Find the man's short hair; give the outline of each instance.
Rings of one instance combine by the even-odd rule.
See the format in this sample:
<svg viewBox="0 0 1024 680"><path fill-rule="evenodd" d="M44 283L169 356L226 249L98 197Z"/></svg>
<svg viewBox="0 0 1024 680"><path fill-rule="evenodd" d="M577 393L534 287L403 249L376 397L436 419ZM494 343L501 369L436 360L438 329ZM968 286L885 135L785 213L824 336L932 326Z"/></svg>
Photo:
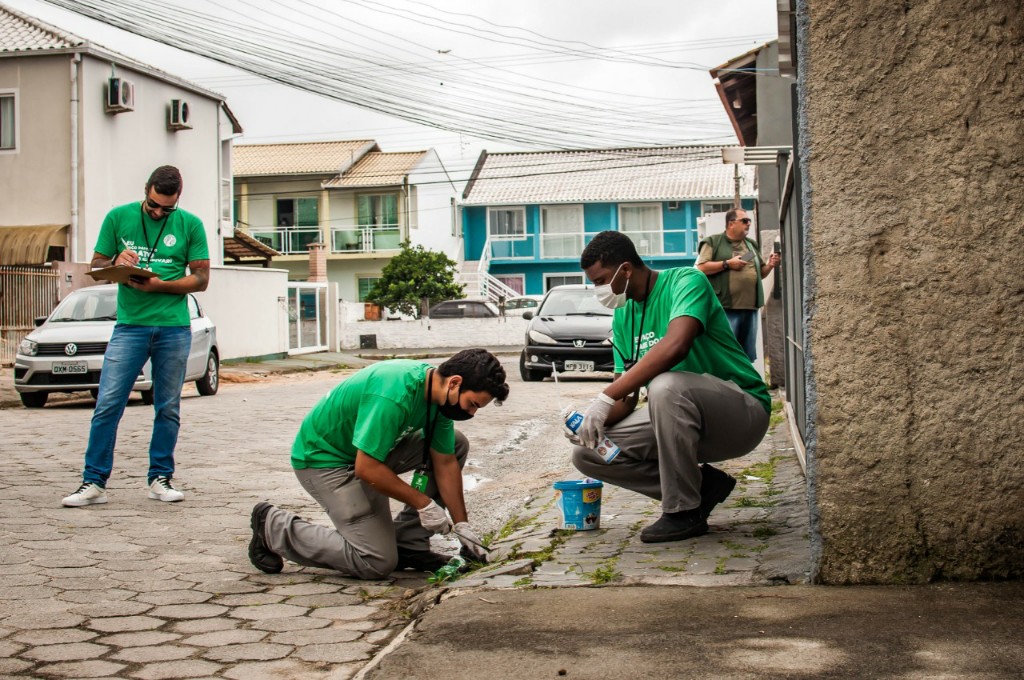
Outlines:
<svg viewBox="0 0 1024 680"><path fill-rule="evenodd" d="M738 212L742 211L746 213L746 210L742 208L733 208L726 212L725 219L727 225L737 218Z"/></svg>
<svg viewBox="0 0 1024 680"><path fill-rule="evenodd" d="M601 231L593 239L584 249L581 255L580 262L581 269L586 270L598 261L602 262L606 266L617 267L623 263L628 262L635 266L643 266L644 264L630 238L621 232L615 231Z"/></svg>
<svg viewBox="0 0 1024 680"><path fill-rule="evenodd" d="M161 166L154 170L146 184L146 193L148 194L150 188L154 188L158 194L168 196L178 195L181 191L183 182L179 171L175 166L166 165Z"/></svg>
<svg viewBox="0 0 1024 680"><path fill-rule="evenodd" d="M506 373L499 360L487 350L482 348L473 348L460 351L437 367L437 371L442 377L461 376L463 389L487 392L499 403L505 400L509 393L509 387L506 381Z"/></svg>

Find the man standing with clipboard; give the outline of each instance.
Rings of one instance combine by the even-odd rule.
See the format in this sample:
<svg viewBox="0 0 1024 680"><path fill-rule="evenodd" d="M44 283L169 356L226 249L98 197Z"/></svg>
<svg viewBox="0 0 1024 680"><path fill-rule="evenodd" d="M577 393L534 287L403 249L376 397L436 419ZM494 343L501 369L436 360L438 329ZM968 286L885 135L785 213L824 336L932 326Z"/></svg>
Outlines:
<svg viewBox="0 0 1024 680"><path fill-rule="evenodd" d="M172 485L175 449L179 428L180 397L191 341L190 320L186 296L190 293L206 290L209 280L209 251L201 219L177 207L183 186L179 170L171 166L161 166L152 173L145 186L145 199L112 209L103 221L92 263L92 268L135 267L151 272L152 276L132 276L121 282L118 290L117 322L106 350L85 458L81 487L61 501L64 506L77 507L107 502L106 483L111 473L117 429L132 388L146 361L151 360L155 417L150 446L147 485L149 499L171 502L181 501L185 496Z"/></svg>
<svg viewBox="0 0 1024 680"><path fill-rule="evenodd" d="M304 419L292 447L291 463L299 483L325 510L334 527L312 523L289 511L264 502L255 504L251 516L252 537L249 547L250 562L264 573L280 573L286 559L301 565L331 569L356 578L377 580L397 569L437 571L450 559L429 549L430 535L456 533L466 557L485 562L486 549L469 523L463 493L462 472L470 446L465 436L455 430L453 421L467 420L492 401L499 403L508 397L505 371L496 357L483 348L462 350L436 368L422 362L402 359L383 361L363 369L334 388ZM390 515L390 498L406 504L395 519ZM414 471L410 485L397 475Z"/></svg>

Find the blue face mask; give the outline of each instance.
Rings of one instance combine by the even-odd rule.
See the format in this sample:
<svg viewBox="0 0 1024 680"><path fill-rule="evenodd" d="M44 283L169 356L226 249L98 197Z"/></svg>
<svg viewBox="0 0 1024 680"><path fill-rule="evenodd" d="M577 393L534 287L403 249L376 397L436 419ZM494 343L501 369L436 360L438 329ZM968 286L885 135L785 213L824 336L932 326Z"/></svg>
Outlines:
<svg viewBox="0 0 1024 680"><path fill-rule="evenodd" d="M460 404L461 392L461 387L454 404L448 404L447 401L439 406L439 412L446 417L454 421L464 421L473 417L473 414L462 408Z"/></svg>

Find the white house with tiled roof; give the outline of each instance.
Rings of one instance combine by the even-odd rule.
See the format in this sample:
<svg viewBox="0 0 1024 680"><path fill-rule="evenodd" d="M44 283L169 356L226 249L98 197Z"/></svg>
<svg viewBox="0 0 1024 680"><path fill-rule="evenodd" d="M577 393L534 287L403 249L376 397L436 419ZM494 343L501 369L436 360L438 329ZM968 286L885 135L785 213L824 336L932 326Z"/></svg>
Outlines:
<svg viewBox="0 0 1024 680"><path fill-rule="evenodd" d="M0 265L19 264L37 265L49 260L89 263L103 218L112 207L143 198L144 183L153 169L166 163L180 168L184 181L181 206L200 217L206 228L213 265L221 264L221 235L231 237L231 143L242 130L220 95L146 65L0 4L0 237Z"/></svg>
<svg viewBox="0 0 1024 680"><path fill-rule="evenodd" d="M647 262L657 268L692 265L697 257L697 218L732 208L736 191L735 166L723 164L721 146L677 146L665 147L481 154L464 192L462 204L462 228L466 269L478 267L518 293L540 294L557 285L584 282L578 259L585 245L600 231L616 230L628 233ZM740 165L740 191L743 207L753 209L755 193L753 170Z"/></svg>
<svg viewBox="0 0 1024 680"><path fill-rule="evenodd" d="M390 258L399 251L403 240L458 258L455 199L458 192L433 150L406 152L383 152L373 140L353 140L246 145L234 146L235 194L235 215L240 228L284 255L274 258L275 266L287 268L292 279L301 280L309 276L309 244L325 243L327 279L338 283L341 299L362 302Z"/></svg>

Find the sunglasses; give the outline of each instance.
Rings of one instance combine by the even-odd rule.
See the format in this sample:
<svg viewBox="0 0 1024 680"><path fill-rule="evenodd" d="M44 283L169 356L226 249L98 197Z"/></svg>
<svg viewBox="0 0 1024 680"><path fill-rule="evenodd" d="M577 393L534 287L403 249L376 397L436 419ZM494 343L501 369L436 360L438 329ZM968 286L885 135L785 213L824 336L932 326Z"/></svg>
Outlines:
<svg viewBox="0 0 1024 680"><path fill-rule="evenodd" d="M170 207L161 205L155 202L151 199L147 197L146 200L146 204L149 209L154 211L161 210L165 215L169 215L177 210L177 205L171 206Z"/></svg>
<svg viewBox="0 0 1024 680"><path fill-rule="evenodd" d="M750 218L737 218L739 219L735 219L732 221L740 222L746 225L750 225L752 221Z"/></svg>

